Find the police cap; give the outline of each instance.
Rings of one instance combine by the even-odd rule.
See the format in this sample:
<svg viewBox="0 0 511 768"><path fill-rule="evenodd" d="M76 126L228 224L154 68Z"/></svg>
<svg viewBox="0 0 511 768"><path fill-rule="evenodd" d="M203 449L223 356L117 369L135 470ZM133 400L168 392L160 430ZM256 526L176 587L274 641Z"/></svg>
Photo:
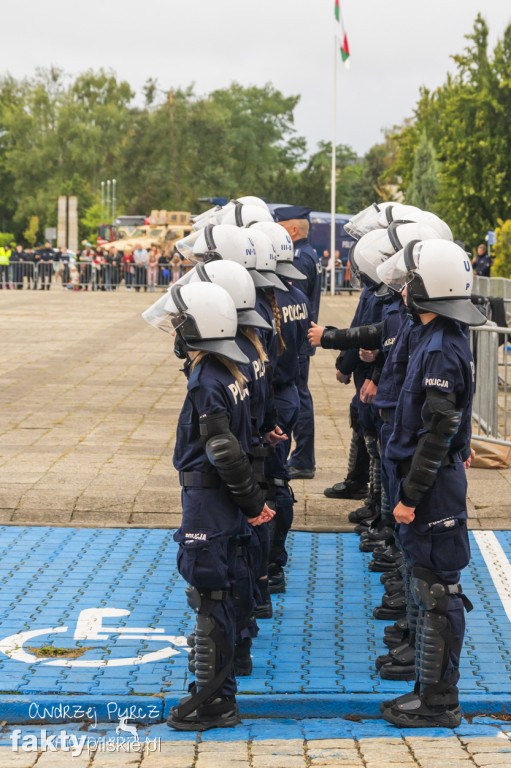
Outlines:
<svg viewBox="0 0 511 768"><path fill-rule="evenodd" d="M286 207L281 207L274 210L274 217L277 222L280 222L298 219L307 219L312 210L311 208L304 206L284 206Z"/></svg>

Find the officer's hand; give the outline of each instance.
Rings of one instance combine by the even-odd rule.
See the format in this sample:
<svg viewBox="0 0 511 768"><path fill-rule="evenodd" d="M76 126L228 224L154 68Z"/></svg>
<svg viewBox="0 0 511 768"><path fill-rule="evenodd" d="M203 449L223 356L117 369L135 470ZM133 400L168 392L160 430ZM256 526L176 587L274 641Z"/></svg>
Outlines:
<svg viewBox="0 0 511 768"><path fill-rule="evenodd" d="M469 457L464 463L464 468L469 469L473 460L474 459L476 454L474 449L472 447L471 452Z"/></svg>
<svg viewBox="0 0 511 768"><path fill-rule="evenodd" d="M414 520L415 516L415 508L404 505L402 502L398 502L397 506L394 509L393 513L396 520L399 523L409 524Z"/></svg>
<svg viewBox="0 0 511 768"><path fill-rule="evenodd" d="M317 325L313 322L311 322L311 326L308 331L308 338L309 342L312 346L317 347L321 345L321 339L324 331L324 327Z"/></svg>
<svg viewBox="0 0 511 768"><path fill-rule="evenodd" d="M339 371L336 371L336 375L337 381L341 383L346 385L350 383L351 379L351 375L349 374L344 374Z"/></svg>
<svg viewBox="0 0 511 768"><path fill-rule="evenodd" d="M283 433L280 427L277 425L272 431L265 433L264 438L266 442L273 446L277 445L279 443L287 440L287 434Z"/></svg>
<svg viewBox="0 0 511 768"><path fill-rule="evenodd" d="M257 517L253 518L248 518L249 523L254 526L259 525L263 523L269 522L275 515L275 511L271 509L265 504L261 513Z"/></svg>
<svg viewBox="0 0 511 768"><path fill-rule="evenodd" d="M369 404L373 402L376 396L377 391L377 387L372 380L366 379L360 391L360 400L364 403Z"/></svg>
<svg viewBox="0 0 511 768"><path fill-rule="evenodd" d="M360 359L364 362L369 363L373 362L376 358L378 354L378 350L367 350L359 349L359 355Z"/></svg>

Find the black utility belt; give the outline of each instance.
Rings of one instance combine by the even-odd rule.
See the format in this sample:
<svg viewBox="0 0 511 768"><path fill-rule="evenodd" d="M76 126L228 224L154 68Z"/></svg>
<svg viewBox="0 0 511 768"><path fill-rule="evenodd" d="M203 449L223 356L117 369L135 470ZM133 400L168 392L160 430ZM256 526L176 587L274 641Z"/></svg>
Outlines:
<svg viewBox="0 0 511 768"><path fill-rule="evenodd" d="M221 485L221 479L217 474L209 473L204 473L197 471L190 472L179 472L179 481L181 486L185 488L202 489L210 489L219 488Z"/></svg>

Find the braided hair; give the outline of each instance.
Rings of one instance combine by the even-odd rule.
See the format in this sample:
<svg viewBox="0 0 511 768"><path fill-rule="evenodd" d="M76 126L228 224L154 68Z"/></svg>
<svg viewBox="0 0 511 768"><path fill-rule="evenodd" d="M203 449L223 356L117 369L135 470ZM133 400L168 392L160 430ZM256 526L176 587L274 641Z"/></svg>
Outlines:
<svg viewBox="0 0 511 768"><path fill-rule="evenodd" d="M267 288L265 291L265 295L270 305L273 312L275 323L278 339L278 356L282 355L286 347L281 331L281 314L275 296L273 288Z"/></svg>

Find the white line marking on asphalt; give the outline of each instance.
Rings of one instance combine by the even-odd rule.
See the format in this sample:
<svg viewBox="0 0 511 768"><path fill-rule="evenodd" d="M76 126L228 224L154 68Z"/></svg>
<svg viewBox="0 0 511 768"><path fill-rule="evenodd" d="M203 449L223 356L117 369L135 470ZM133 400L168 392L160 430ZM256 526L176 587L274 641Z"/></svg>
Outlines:
<svg viewBox="0 0 511 768"><path fill-rule="evenodd" d="M493 531L474 531L474 536L478 545L484 560L503 605L508 618L511 622L511 565L502 547Z"/></svg>

